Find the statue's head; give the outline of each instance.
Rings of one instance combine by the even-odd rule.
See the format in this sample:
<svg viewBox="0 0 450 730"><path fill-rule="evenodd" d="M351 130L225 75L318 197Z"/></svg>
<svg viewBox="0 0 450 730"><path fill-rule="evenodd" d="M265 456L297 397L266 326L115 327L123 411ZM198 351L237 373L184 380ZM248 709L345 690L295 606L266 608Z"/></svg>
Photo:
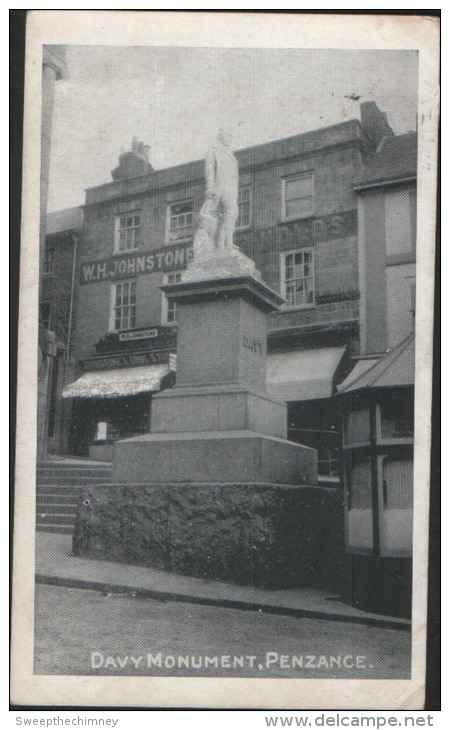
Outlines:
<svg viewBox="0 0 450 730"><path fill-rule="evenodd" d="M230 129L222 128L220 128L217 133L217 140L226 146L229 146L232 140L232 133Z"/></svg>

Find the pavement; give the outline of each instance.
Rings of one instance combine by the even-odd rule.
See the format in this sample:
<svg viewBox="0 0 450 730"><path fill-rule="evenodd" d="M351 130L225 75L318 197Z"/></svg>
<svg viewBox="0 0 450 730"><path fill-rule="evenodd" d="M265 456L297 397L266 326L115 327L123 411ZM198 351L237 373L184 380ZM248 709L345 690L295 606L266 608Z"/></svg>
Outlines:
<svg viewBox="0 0 450 730"><path fill-rule="evenodd" d="M158 600L217 606L284 615L315 618L398 629L410 630L410 620L365 612L343 602L339 596L333 595L323 589L310 587L281 590L271 590L230 584L219 581L179 575L170 572L116 562L95 560L72 555L72 538L70 534L47 533L37 531L36 536L36 583L95 590L106 592L146 596Z"/></svg>

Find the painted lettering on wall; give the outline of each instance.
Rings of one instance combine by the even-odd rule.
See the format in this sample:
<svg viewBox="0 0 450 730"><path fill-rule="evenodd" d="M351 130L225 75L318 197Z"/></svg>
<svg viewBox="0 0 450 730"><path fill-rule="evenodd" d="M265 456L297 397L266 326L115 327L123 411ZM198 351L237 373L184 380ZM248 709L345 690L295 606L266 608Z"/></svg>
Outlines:
<svg viewBox="0 0 450 730"><path fill-rule="evenodd" d="M193 250L191 246L183 245L169 246L147 253L140 253L117 256L81 264L80 275L80 284L86 284L106 280L118 280L137 276L143 274L155 273L176 270L185 269L188 263L193 257Z"/></svg>
<svg viewBox="0 0 450 730"><path fill-rule="evenodd" d="M262 343L245 335L243 337L243 347L255 353L261 357L263 353L263 348Z"/></svg>
<svg viewBox="0 0 450 730"><path fill-rule="evenodd" d="M315 242L337 239L357 235L357 210L350 210L337 214L286 222L263 229L256 229L236 234L236 241L241 249L247 252L251 249L255 254L258 250L263 253L272 250L286 250Z"/></svg>
<svg viewBox="0 0 450 730"><path fill-rule="evenodd" d="M134 353L118 354L110 356L87 358L84 362L84 368L86 371L101 370L111 368L118 368L154 364L160 364L169 363L170 357L170 350L153 351Z"/></svg>

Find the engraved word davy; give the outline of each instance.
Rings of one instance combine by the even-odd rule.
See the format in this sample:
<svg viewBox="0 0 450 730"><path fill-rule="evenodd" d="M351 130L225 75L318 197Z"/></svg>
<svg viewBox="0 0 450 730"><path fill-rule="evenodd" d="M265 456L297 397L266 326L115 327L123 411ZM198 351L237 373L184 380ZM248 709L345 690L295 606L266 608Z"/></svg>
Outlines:
<svg viewBox="0 0 450 730"><path fill-rule="evenodd" d="M262 345L259 341L252 339L251 339L244 335L243 338L243 345L245 348L250 350L261 356L262 356L263 349L262 351Z"/></svg>

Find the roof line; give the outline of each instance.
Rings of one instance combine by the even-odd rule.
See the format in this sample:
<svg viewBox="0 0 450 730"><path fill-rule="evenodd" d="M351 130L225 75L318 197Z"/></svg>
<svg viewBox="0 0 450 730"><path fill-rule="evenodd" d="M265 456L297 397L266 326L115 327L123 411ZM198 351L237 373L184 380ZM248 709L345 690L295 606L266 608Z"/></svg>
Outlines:
<svg viewBox="0 0 450 730"><path fill-rule="evenodd" d="M392 364L400 357L409 341L414 338L414 332L412 332L391 351L385 353L386 360L390 362L385 363L385 367L380 369L380 373L370 387L376 387L376 384L381 377ZM384 357L380 358L370 367L359 376L348 386L355 390L355 386L362 378L366 378L375 367L379 366ZM340 391L340 393L346 393L347 388ZM388 357L392 355L392 360Z"/></svg>
<svg viewBox="0 0 450 730"><path fill-rule="evenodd" d="M388 179L386 178L380 178L374 181L366 183L357 183L352 186L355 191L360 190L382 187L386 187L400 184L413 182L417 180L417 175L411 175L411 176L395 178Z"/></svg>

